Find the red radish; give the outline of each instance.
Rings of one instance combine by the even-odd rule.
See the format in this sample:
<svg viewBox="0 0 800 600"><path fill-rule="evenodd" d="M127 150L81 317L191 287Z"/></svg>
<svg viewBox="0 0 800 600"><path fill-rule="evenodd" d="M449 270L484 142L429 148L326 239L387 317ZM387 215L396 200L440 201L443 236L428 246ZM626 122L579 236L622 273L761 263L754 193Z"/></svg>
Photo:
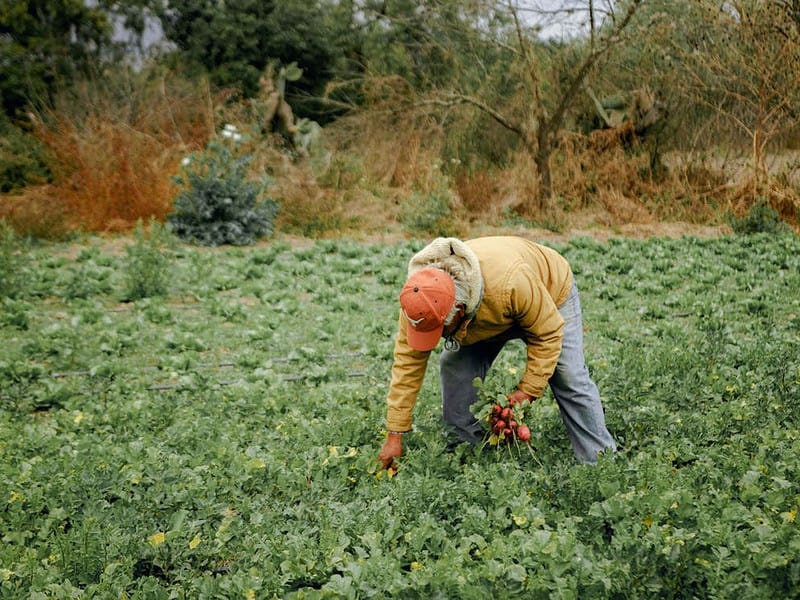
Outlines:
<svg viewBox="0 0 800 600"><path fill-rule="evenodd" d="M512 410L509 408L504 408L501 413L501 415L505 420L509 420L513 415Z"/></svg>
<svg viewBox="0 0 800 600"><path fill-rule="evenodd" d="M526 425L522 425L517 428L516 433L517 437L522 441L527 443L530 439L531 435L529 427Z"/></svg>
<svg viewBox="0 0 800 600"><path fill-rule="evenodd" d="M505 428L503 431L505 437L510 437L512 434L512 430L509 428Z"/></svg>

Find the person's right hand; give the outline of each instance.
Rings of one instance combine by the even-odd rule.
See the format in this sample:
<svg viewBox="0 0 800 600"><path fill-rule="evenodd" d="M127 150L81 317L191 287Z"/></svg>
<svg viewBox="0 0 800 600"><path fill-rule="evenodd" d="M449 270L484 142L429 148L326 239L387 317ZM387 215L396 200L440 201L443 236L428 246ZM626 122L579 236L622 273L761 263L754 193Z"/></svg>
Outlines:
<svg viewBox="0 0 800 600"><path fill-rule="evenodd" d="M534 398L528 394L518 389L510 393L507 397L509 404L520 404L526 400L534 401Z"/></svg>
<svg viewBox="0 0 800 600"><path fill-rule="evenodd" d="M378 459L381 464L383 469L396 468L395 466L394 459L401 457L403 452L402 447L402 435L397 433L387 433L387 438L379 452Z"/></svg>

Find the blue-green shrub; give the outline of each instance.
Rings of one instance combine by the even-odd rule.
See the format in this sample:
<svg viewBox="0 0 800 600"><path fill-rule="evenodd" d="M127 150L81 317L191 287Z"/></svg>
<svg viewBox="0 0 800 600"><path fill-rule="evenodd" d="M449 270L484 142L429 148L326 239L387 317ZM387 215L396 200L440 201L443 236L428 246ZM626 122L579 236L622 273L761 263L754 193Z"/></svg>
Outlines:
<svg viewBox="0 0 800 600"><path fill-rule="evenodd" d="M743 235L758 233L789 233L791 229L788 224L781 220L780 214L763 198L758 198L760 199L749 208L747 215L740 217L730 214L728 218L730 226L736 234Z"/></svg>
<svg viewBox="0 0 800 600"><path fill-rule="evenodd" d="M236 156L228 143L213 139L202 152L193 153L184 162L184 171L176 180L183 188L168 218L169 228L180 238L199 245L216 246L225 244L240 245L251 244L272 233L274 219L278 212L278 203L272 199L262 197L270 182L267 177L256 182L249 178L248 168L252 160L252 155Z"/></svg>

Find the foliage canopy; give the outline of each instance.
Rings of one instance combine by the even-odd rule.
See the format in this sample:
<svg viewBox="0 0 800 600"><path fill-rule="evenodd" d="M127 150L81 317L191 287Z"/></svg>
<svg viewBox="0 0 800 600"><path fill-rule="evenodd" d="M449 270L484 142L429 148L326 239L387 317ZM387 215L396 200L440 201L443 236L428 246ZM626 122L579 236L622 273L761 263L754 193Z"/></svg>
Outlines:
<svg viewBox="0 0 800 600"><path fill-rule="evenodd" d="M0 5L0 65L3 75L0 79L0 95L3 111L8 115L14 115L32 101L50 101L56 86L86 73L98 60L111 41L112 28L106 11L96 6L91 7L79 0L4 0Z"/></svg>

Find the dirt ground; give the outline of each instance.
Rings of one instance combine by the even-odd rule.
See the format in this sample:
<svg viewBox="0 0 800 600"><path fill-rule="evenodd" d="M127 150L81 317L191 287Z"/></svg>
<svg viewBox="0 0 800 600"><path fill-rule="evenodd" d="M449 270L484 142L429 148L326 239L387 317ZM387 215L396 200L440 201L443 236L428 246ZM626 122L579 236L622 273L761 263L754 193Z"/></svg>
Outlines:
<svg viewBox="0 0 800 600"><path fill-rule="evenodd" d="M602 224L602 219L598 220L592 213L582 215L573 215L568 226L557 232L540 228L521 227L517 228L480 228L474 235L519 235L530 239L560 243L565 243L576 237L587 237L602 241L606 241L612 238L628 238L643 239L655 237L679 238L686 236L705 238L727 235L733 233L728 225L702 225L683 222L633 222L608 226Z"/></svg>
<svg viewBox="0 0 800 600"><path fill-rule="evenodd" d="M660 222L652 220L645 222L618 223L605 225L609 221L595 211L588 210L581 213L571 213L568 224L558 231L529 226L518 226L510 227L476 224L463 233L460 237L467 238L494 235L516 235L536 241L556 243L565 243L576 237L588 237L602 242L614 238L628 238L643 239L655 237L679 238L686 236L702 238L709 238L732 234L731 228L726 225L705 225L682 222ZM392 224L381 230L375 228L345 236L369 243L397 243L412 237L398 225ZM314 240L286 234L278 234L276 238L287 242L294 246L301 247L313 244Z"/></svg>
<svg viewBox="0 0 800 600"><path fill-rule="evenodd" d="M476 227L461 237L468 238L493 235L515 235L535 241L563 244L574 238L587 237L603 242L613 238L628 238L643 239L655 237L677 238L687 236L702 238L713 238L733 233L728 226L714 226L675 222L632 223L606 227L587 220L557 232L541 228L529 227ZM89 245L96 247L104 253L121 256L133 241L131 236L118 234L106 234L64 244L56 254L73 259L77 257L82 249ZM392 227L382 231L358 232L341 236L366 243L391 245L413 238L400 228ZM261 241L256 246L267 246L278 241L287 243L293 248L304 248L312 246L317 240L313 238L278 232L274 236ZM219 248L207 248L209 252ZM337 236L327 236L329 240Z"/></svg>

